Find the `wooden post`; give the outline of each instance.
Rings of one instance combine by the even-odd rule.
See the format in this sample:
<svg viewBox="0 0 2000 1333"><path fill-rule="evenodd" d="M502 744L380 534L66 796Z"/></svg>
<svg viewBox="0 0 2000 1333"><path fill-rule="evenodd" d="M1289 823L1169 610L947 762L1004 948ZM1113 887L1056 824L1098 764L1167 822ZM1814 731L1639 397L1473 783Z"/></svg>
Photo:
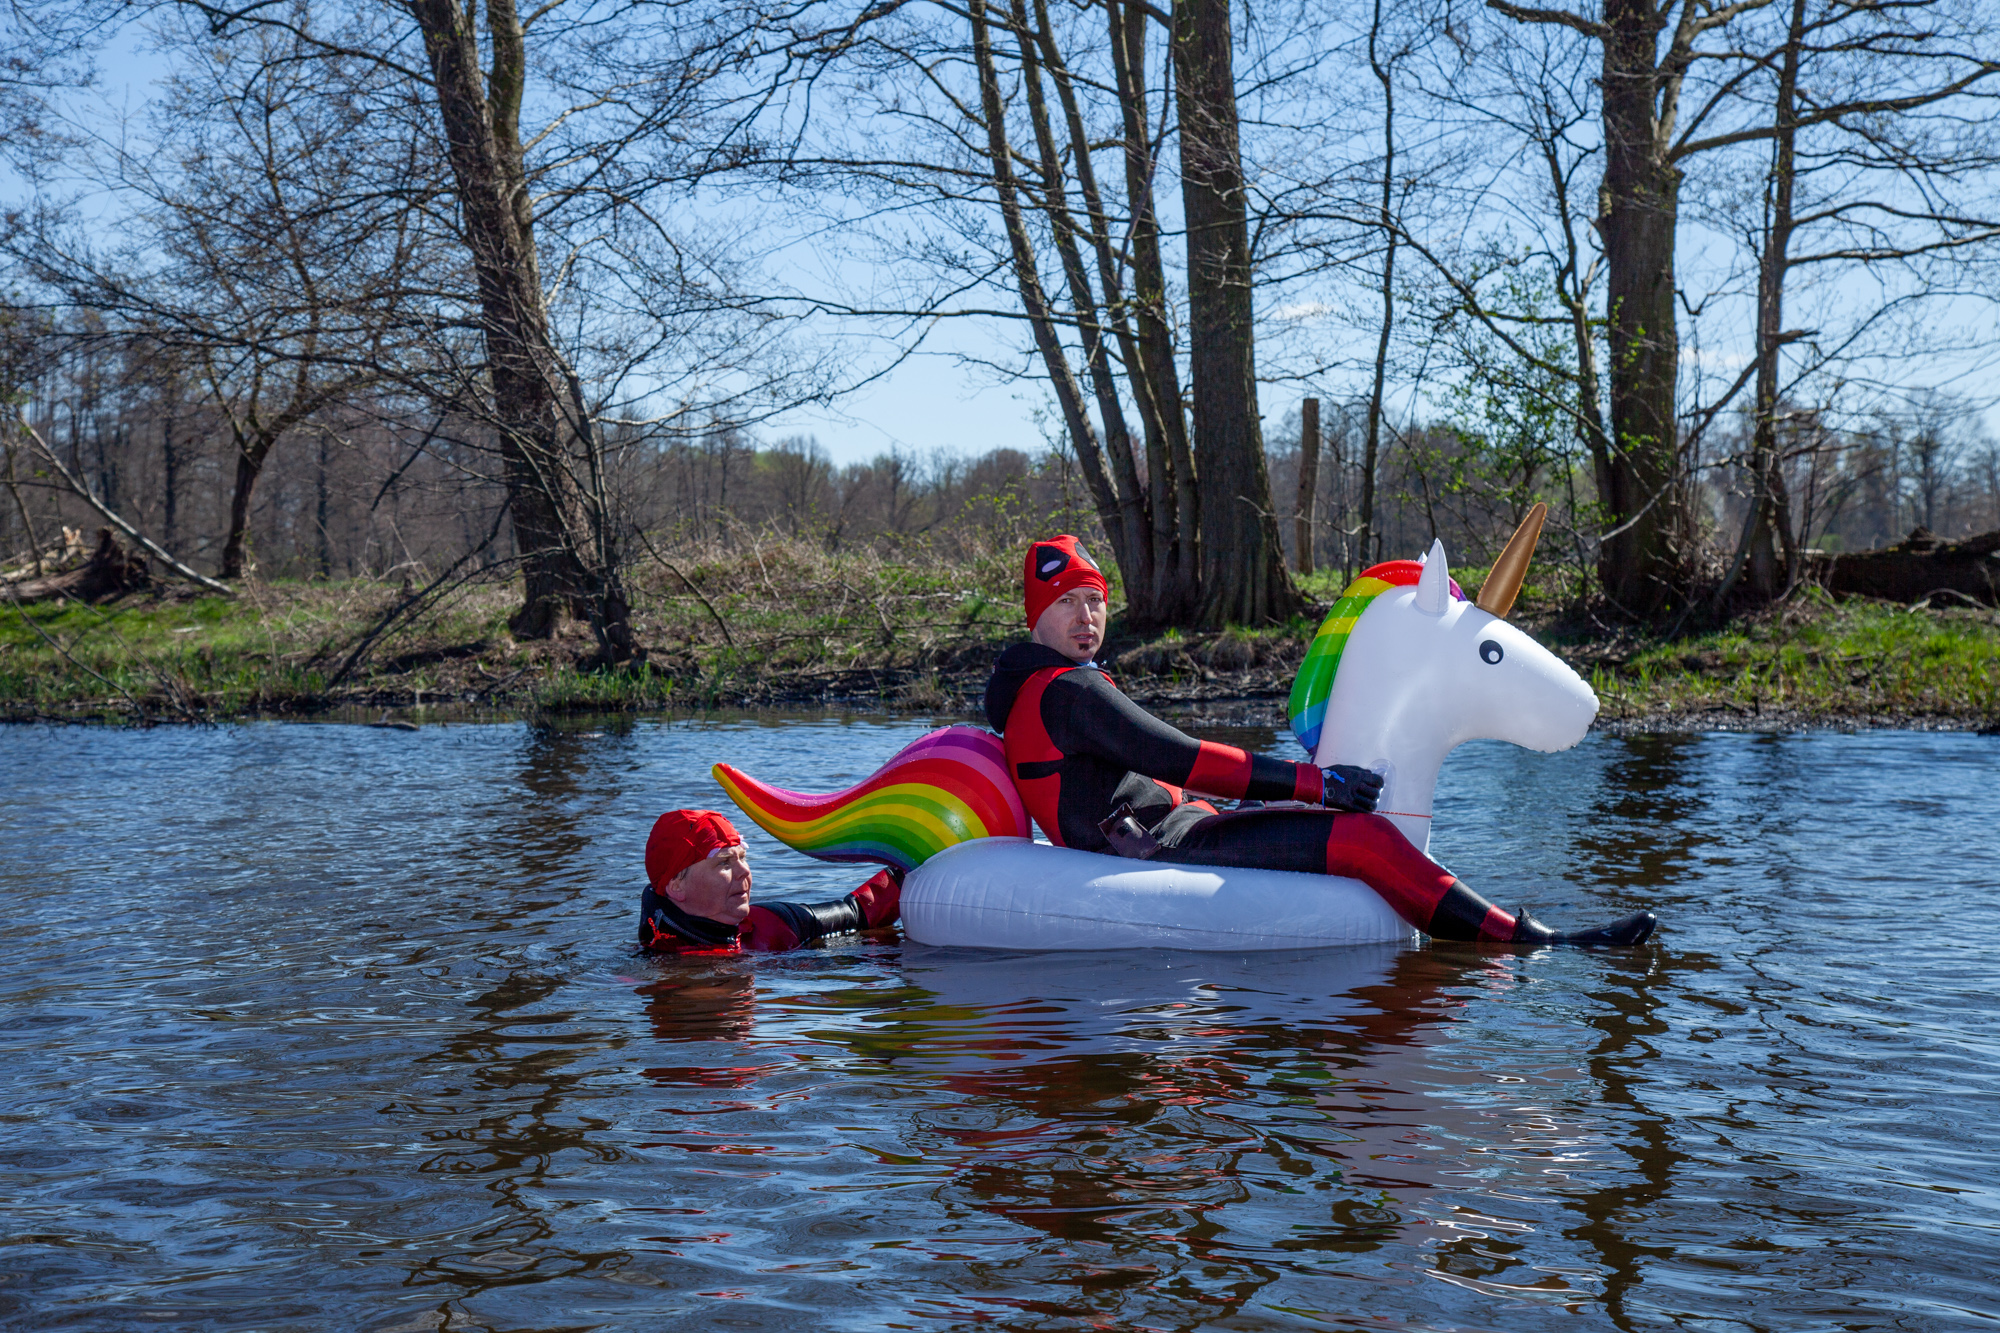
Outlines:
<svg viewBox="0 0 2000 1333"><path fill-rule="evenodd" d="M1295 518L1295 567L1300 574L1311 574L1314 569L1314 531L1320 448L1319 399L1308 398L1303 401L1301 445Z"/></svg>

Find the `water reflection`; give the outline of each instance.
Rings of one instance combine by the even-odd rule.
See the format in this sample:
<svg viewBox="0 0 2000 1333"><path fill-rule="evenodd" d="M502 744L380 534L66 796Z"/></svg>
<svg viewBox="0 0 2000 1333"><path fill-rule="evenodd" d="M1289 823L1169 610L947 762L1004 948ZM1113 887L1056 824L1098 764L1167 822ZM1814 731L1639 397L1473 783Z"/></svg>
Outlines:
<svg viewBox="0 0 2000 1333"><path fill-rule="evenodd" d="M890 980L760 995L737 968L689 967L637 988L656 1037L691 1054L646 1074L663 1086L743 1089L784 1066L768 1045L775 1030L845 1050L871 1078L930 1092L896 1116L898 1165L927 1174L947 1215L983 1214L1009 1235L968 1238L963 1222L920 1240L934 1257L978 1266L999 1245L1010 1263L1056 1263L1041 1280L1090 1294L1086 1299L969 1297L930 1314L963 1318L997 1300L1018 1314L1192 1329L1249 1309L1284 1284L1394 1248L1430 1251L1433 1272L1470 1291L1571 1303L1590 1294L1565 1277L1535 1269L1523 1237L1546 1223L1544 1215L1506 1217L1493 1201L1438 1212L1436 1199L1464 1191L1467 1178L1504 1173L1516 1187L1571 1190L1573 1167L1590 1158L1593 1136L1527 1079L1468 1069L1440 1084L1437 1053L1451 1046L1451 1029L1481 997L1520 985L1513 955L1392 949L1233 959L1199 956L1032 958L905 948ZM726 1133L707 1150L768 1155L778 1145ZM1573 1101L1581 1071L1540 1069L1533 1083L1560 1081ZM1581 1205L1588 1216L1607 1214L1630 1192L1608 1191ZM1047 1242L1023 1247L1022 1227Z"/></svg>
<svg viewBox="0 0 2000 1333"><path fill-rule="evenodd" d="M1701 767L1702 739L1688 734L1626 736L1607 742L1612 755L1591 805L1592 815L1574 842L1584 876L1598 883L1672 891L1684 883L1709 824L1703 819L1707 787L1716 777Z"/></svg>
<svg viewBox="0 0 2000 1333"><path fill-rule="evenodd" d="M1646 1215L1672 1192L1684 1159L1669 1115L1646 1100L1661 1075L1651 1065L1672 1033L1668 1014L1679 980L1714 970L1716 961L1690 945L1685 928L1698 884L1712 894L1711 874L1734 863L1716 836L1727 825L1716 817L1717 787L1744 784L1747 775L1718 773L1710 740L1686 733L1609 738L1599 745L1600 773L1586 818L1573 825L1574 879L1624 888L1627 901L1647 904L1671 924L1654 949L1600 960L1597 983L1580 1009L1596 1036L1585 1057L1600 1117L1616 1123L1628 1168L1614 1182L1567 1196L1565 1203L1581 1220L1568 1233L1591 1248L1602 1283L1602 1308L1621 1327L1633 1327L1632 1293L1643 1283L1648 1261L1659 1258L1659 1247L1634 1234L1630 1219Z"/></svg>
<svg viewBox="0 0 2000 1333"><path fill-rule="evenodd" d="M491 842L506 852L530 884L539 884L573 870L578 857L588 849L586 826L593 808L620 796L615 767L602 763L604 733L540 725L524 728L517 777L509 798L497 811Z"/></svg>
<svg viewBox="0 0 2000 1333"><path fill-rule="evenodd" d="M731 1088L749 1086L765 1067L742 1058L738 1047L752 1035L756 1018L755 958L734 957L717 959L679 958L660 963L661 978L637 988L652 1035L659 1044L651 1052L656 1056L686 1056L692 1062L647 1066L642 1072L646 1078L663 1087ZM714 1050L714 1043L730 1044L726 1050Z"/></svg>

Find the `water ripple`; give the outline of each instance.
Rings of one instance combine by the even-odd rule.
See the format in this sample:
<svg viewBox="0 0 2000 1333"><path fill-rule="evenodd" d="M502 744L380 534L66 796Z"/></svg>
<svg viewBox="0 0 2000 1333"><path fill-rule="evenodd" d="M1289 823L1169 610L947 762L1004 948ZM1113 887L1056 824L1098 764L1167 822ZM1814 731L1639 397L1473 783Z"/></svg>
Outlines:
<svg viewBox="0 0 2000 1333"><path fill-rule="evenodd" d="M138 731L20 728L0 733L0 887L8 896L0 1085L0 1319L10 1328L480 1329L1445 1328L1955 1329L2000 1324L1994 1105L2000 1057L1987 926L2000 893L1991 738L1905 733L1597 738L1560 757L1470 746L1446 767L1434 853L1496 899L1579 925L1649 905L1665 920L1656 947L1632 955L1413 948L1247 956L991 954L871 939L774 958L657 962L629 957L640 847L660 808L718 800L705 769L720 759L809 788L835 786L924 726L875 718L745 716L614 728L436 727L412 734L330 725ZM752 829L761 894L828 898L855 877L784 852ZM1234 739L1283 753L1273 732Z"/></svg>

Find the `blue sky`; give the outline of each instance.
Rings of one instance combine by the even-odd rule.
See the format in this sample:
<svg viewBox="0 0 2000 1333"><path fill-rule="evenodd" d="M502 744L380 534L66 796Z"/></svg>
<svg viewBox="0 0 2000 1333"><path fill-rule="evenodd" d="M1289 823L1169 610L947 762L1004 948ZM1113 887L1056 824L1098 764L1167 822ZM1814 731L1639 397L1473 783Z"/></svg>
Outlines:
<svg viewBox="0 0 2000 1333"><path fill-rule="evenodd" d="M858 461L897 447L923 456L941 448L975 454L1003 446L1035 452L1052 444L1051 402L1045 386L1036 380L1005 380L991 365L1022 365L1023 329L1017 322L969 318L936 325L914 356L830 406L795 410L773 419L762 429L769 438L803 434L816 438L837 464ZM1884 368L1885 381L1946 386L1983 409L1988 431L2000 435L2000 415L1990 357L1980 354ZM142 52L138 32L129 28L103 56L101 96L111 105L137 106L145 100L160 71L159 57ZM1299 332L1323 347L1321 361L1358 368L1372 351L1372 340L1329 313L1307 318ZM1746 362L1750 348L1712 339L1686 352L1685 370L1727 380ZM1704 280L1704 252L1724 238L1704 235L1689 224L1682 245L1681 280L1692 290ZM1948 327L1957 321L1969 329L1991 322L1991 310L1967 299L1954 306L1940 303L1930 317ZM1295 384L1267 388L1263 408L1268 422L1286 415L1309 390ZM1361 391L1359 372L1328 377L1312 390L1336 399ZM1815 299L1834 303L1866 296L1843 283ZM1727 317L1714 322L1715 332L1747 331L1747 319ZM1294 291L1282 298L1294 310L1313 305L1313 293ZM772 254L780 281L792 277L781 270L794 259L781 248ZM816 258L797 263L800 273L820 266Z"/></svg>

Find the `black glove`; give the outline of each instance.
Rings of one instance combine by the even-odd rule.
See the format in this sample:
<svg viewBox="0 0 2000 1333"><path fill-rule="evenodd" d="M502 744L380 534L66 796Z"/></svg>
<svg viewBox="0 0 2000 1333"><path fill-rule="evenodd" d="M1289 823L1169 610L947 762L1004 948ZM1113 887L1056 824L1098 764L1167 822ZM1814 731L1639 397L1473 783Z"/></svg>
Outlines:
<svg viewBox="0 0 2000 1333"><path fill-rule="evenodd" d="M1383 784L1383 777L1373 770L1351 765L1334 765L1321 769L1324 779L1323 806L1333 809L1352 812L1372 812L1376 809Z"/></svg>

